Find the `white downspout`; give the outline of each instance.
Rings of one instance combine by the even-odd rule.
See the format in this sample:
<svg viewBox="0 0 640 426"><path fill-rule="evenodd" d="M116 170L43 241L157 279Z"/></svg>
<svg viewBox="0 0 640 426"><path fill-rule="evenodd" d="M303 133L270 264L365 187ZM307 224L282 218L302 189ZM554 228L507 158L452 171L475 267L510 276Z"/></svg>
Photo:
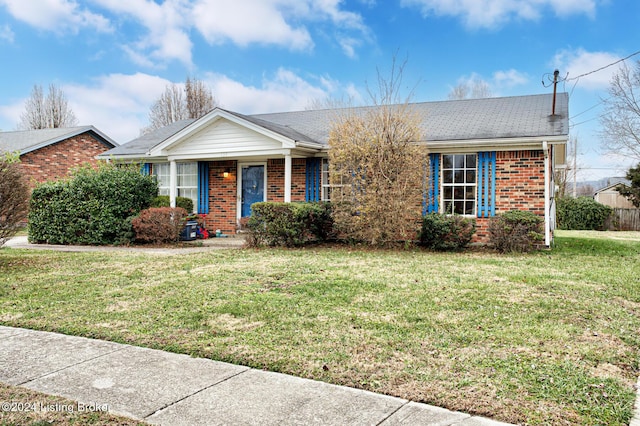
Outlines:
<svg viewBox="0 0 640 426"><path fill-rule="evenodd" d="M542 141L542 147L544 155L544 209L545 219L544 217L545 229L544 231L545 235L545 244L548 248L551 246L551 234L550 211L550 182L549 159L549 149L547 141Z"/></svg>

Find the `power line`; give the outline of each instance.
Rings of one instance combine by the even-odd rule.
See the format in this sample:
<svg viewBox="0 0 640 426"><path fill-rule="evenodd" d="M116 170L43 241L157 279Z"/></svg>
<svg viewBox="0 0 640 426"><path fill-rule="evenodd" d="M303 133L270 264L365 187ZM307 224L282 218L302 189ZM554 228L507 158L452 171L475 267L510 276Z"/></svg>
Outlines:
<svg viewBox="0 0 640 426"><path fill-rule="evenodd" d="M630 58L636 55L640 54L640 50L635 52L623 58L613 62L609 64L599 68L580 75L575 77L569 78L565 78L564 81L569 81L576 80L580 78L600 71L617 64Z"/></svg>

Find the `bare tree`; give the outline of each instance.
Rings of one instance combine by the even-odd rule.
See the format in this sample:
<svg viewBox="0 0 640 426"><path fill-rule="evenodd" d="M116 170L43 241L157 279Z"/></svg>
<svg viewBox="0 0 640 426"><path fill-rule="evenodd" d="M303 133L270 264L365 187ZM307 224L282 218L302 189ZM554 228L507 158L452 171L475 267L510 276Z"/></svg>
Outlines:
<svg viewBox="0 0 640 426"><path fill-rule="evenodd" d="M491 97L492 94L488 83L476 76L469 80L460 83L451 90L448 95L449 100L478 99Z"/></svg>
<svg viewBox="0 0 640 426"><path fill-rule="evenodd" d="M602 130L600 133L602 146L609 151L633 158L640 159L640 99L640 60L632 70L625 63L612 77L608 91L609 97L603 100L604 108L604 113L601 117Z"/></svg>
<svg viewBox="0 0 640 426"><path fill-rule="evenodd" d="M19 230L21 223L25 221L27 216L29 199L29 189L25 178L19 164L19 156L5 154L0 157L0 247Z"/></svg>
<svg viewBox="0 0 640 426"><path fill-rule="evenodd" d="M187 78L185 83L186 103L189 118L199 118L205 115L215 108L215 102L209 86L208 88L202 81L195 79Z"/></svg>
<svg viewBox="0 0 640 426"><path fill-rule="evenodd" d="M395 62L389 80L378 75L378 93L369 92L373 104L372 108L346 109L331 127L329 139L329 166L330 182L333 187L331 195L334 224L343 237L366 242L373 245L386 245L401 241L412 241L417 234L421 210L420 203L422 191L423 169L426 159L426 154L421 146L415 144L423 138L419 118L407 100L401 102L399 94L403 66L396 69Z"/></svg>
<svg viewBox="0 0 640 426"><path fill-rule="evenodd" d="M174 122L186 119L196 119L202 117L215 108L216 104L211 91L202 81L188 77L184 85L173 83L167 85L164 92L151 108L149 115L150 125L140 130L143 134L159 128L164 127Z"/></svg>
<svg viewBox="0 0 640 426"><path fill-rule="evenodd" d="M62 90L55 85L51 84L46 98L40 85L34 85L30 96L25 103L25 110L22 115L18 128L23 130L53 128L58 128L71 127L77 124L77 120Z"/></svg>

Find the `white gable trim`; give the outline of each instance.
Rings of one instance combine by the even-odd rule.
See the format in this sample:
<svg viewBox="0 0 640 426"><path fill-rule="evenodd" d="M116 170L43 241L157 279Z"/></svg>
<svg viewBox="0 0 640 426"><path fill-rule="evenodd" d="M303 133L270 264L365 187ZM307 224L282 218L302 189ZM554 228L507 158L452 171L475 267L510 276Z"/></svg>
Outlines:
<svg viewBox="0 0 640 426"><path fill-rule="evenodd" d="M289 149L296 148L296 141L248 121L219 108L218 107L200 119L194 122L156 146L149 151L150 157L161 156L166 156L171 148L184 142L189 138L219 120L224 119L269 138L282 144L282 148L287 148Z"/></svg>

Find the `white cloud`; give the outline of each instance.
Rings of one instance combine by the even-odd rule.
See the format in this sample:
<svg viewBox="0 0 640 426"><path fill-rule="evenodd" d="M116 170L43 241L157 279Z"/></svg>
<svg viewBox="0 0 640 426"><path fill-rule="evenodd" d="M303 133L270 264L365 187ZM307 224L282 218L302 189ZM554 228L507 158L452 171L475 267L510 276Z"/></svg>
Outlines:
<svg viewBox="0 0 640 426"><path fill-rule="evenodd" d="M575 14L584 14L591 17L595 16L596 0L461 0L401 0L402 5L408 7L418 7L425 16L431 15L460 17L467 27L474 28L495 28L513 19L530 20L539 20L547 9L551 9L558 16L567 16Z"/></svg>
<svg viewBox="0 0 640 426"><path fill-rule="evenodd" d="M192 43L188 34L190 9L190 5L183 0L166 0L161 5L151 0L95 0L93 1L113 13L126 16L141 24L148 32L138 40L122 47L133 62L139 65L150 67L158 62L163 63L169 61L177 60L190 67L192 63Z"/></svg>
<svg viewBox="0 0 640 426"><path fill-rule="evenodd" d="M112 29L109 20L102 15L91 12L85 8L81 8L75 0L0 0L0 5L4 5L13 17L34 27L44 30L52 31L58 33L68 32L77 33L80 28L88 28L93 29L99 32L110 32Z"/></svg>
<svg viewBox="0 0 640 426"><path fill-rule="evenodd" d="M244 47L254 44L278 46L293 50L306 51L313 49L314 43L308 25L329 23L332 28L324 33L332 33L347 56L353 57L361 39L370 40L370 34L360 15L343 9L342 0L245 0L241 1L225 0L165 0L159 4L152 0L93 0L101 7L119 16L125 16L144 27L147 31L140 39L123 47L135 63L146 66L176 60L190 66L192 61L192 43L190 36L192 29L198 31L210 45L231 43Z"/></svg>
<svg viewBox="0 0 640 426"><path fill-rule="evenodd" d="M525 74L518 71L514 69L510 69L506 71L498 71L494 72L493 76L493 80L494 84L498 87L512 88L513 87L527 84L529 81L529 77Z"/></svg>
<svg viewBox="0 0 640 426"><path fill-rule="evenodd" d="M260 87L246 85L221 74L210 74L206 79L211 88L216 99L222 107L248 114L298 110L302 110L314 100L327 98L335 88L335 82L330 82L325 78L319 80L319 85L315 85L288 70L280 68L272 78L264 78Z"/></svg>
<svg viewBox="0 0 640 426"><path fill-rule="evenodd" d="M609 52L589 52L581 48L576 50L561 50L553 57L553 65L560 70L560 77L566 77L569 79L573 79L579 76L606 66L620 59L620 56ZM621 65L620 63L579 78L577 85L582 88L590 90L599 90L606 89L609 85L611 78ZM574 80L570 80L566 83L572 86L577 82Z"/></svg>
<svg viewBox="0 0 640 426"><path fill-rule="evenodd" d="M299 50L313 48L313 42L306 28L302 27L296 28L287 23L284 15L275 2L260 0L231 1L209 0L199 0L194 6L192 12L195 26L210 44L218 44L230 40L237 45L246 46L251 43L282 45L289 48Z"/></svg>
<svg viewBox="0 0 640 426"><path fill-rule="evenodd" d="M151 106L164 90L169 81L160 77L142 73L137 73L132 75L118 74L112 74L99 77L91 85L71 84L63 85L62 88L68 99L71 106L81 125L93 125L118 142L123 143L139 136L140 129L148 124L148 113Z"/></svg>

